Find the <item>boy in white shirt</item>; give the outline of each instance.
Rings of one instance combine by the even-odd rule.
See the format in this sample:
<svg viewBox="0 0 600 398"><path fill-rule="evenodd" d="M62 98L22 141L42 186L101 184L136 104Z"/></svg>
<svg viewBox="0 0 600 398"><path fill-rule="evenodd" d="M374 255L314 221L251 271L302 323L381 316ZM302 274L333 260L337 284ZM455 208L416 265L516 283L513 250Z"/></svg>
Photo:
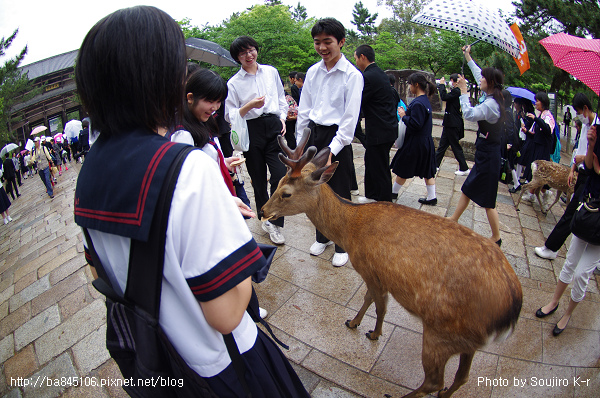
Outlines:
<svg viewBox="0 0 600 398"><path fill-rule="evenodd" d="M312 130L309 145L315 145L318 151L328 146L331 150L329 164L338 160L339 164L333 176L328 183L335 193L351 201L351 169L353 165L351 144L357 124L360 111L362 92L364 83L362 75L358 69L346 59L341 50L345 42L345 27L334 18L326 18L318 21L311 30L315 49L322 59L307 71L298 112L297 127L297 142L301 141L306 126ZM320 255L332 242L317 230L316 241L309 250L312 255ZM348 254L340 247L336 245L332 264L337 267L342 266L348 261Z"/></svg>

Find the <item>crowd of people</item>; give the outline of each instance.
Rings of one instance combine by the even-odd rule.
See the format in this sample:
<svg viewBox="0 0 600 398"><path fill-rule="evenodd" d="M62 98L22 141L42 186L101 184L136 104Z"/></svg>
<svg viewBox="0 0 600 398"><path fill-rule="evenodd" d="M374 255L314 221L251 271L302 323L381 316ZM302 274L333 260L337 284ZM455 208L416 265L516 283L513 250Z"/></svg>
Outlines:
<svg viewBox="0 0 600 398"><path fill-rule="evenodd" d="M459 165L455 175L466 176L452 220L457 222L472 200L486 211L494 243L502 244L496 200L502 158L509 163L514 184L510 192L519 192L522 181L531 179L531 161L549 158L555 149L555 119L550 112L547 93L536 93L535 109L531 101L515 100L503 89L503 72L494 68L480 68L471 57L469 45L461 49L483 95L475 106L471 103L465 78L457 73L450 76L450 90L441 78L436 87L426 74L417 71L406 79L411 96L407 106L376 62L373 47L364 44L356 49L353 64L341 53L347 36L343 24L331 17L317 21L310 32L320 60L305 72L290 72L290 93L286 93L278 71L272 66L259 64L260 46L251 36L240 36L231 43L230 54L242 67L227 83L213 71L186 62L184 37L175 20L154 7L140 6L117 11L97 22L84 39L76 64L76 81L81 102L99 134L91 151L89 145L89 120L85 122L77 143L62 144L36 137L34 149L16 166L5 168L6 183L19 195L11 169L30 175L32 170L40 175L50 199L54 196L53 183L70 161L84 158L75 193L75 221L84 229L86 257L96 277L100 277L116 295L107 301L107 311L113 311L113 301L127 297L133 242L150 240L157 229L153 211L161 206L169 172L186 146L199 148L186 154L167 200L170 210L161 243L164 248L163 276L158 291L158 324L181 360L219 396L305 397L309 395L278 346L257 325L251 309L259 306L250 278L266 266L266 261L243 219L255 217L288 170L280 161L279 135L293 148L310 132L309 146L331 149L328 164L338 162L337 170L327 183L338 196L350 201L357 188L351 144L364 118L365 194L358 202L395 201L408 178L424 178L428 195L417 200L424 206L437 205L436 176L447 147L451 147ZM539 256L554 257L568 235L569 216L585 196L600 197L599 148L596 132L597 120L586 97L578 94L572 103L582 127L571 173L579 173L574 198L561 219L544 247L535 249ZM544 317L556 311L559 300L567 285L574 281L569 308L555 327L555 336L563 331L577 303L582 300L589 278L600 258L600 248L574 237L553 300L539 309L535 316ZM459 141L464 135L464 120L478 122L475 162L470 170ZM446 103L442 136L437 151L432 137L433 113L429 97L438 92ZM235 155L229 138L230 124L239 123L248 133L249 145L243 156ZM273 243L280 245L285 242L283 217L261 223ZM254 190L254 211L236 174L244 161ZM333 242L317 229L309 253L318 256ZM245 376L241 376L224 336L232 336L242 359ZM0 209L6 223L10 222L8 189L0 188ZM336 244L332 265L339 268L349 261L345 249ZM403 143L397 142L398 130L405 128ZM395 142L398 148L390 161L390 151ZM117 39L128 33L127 42Z"/></svg>

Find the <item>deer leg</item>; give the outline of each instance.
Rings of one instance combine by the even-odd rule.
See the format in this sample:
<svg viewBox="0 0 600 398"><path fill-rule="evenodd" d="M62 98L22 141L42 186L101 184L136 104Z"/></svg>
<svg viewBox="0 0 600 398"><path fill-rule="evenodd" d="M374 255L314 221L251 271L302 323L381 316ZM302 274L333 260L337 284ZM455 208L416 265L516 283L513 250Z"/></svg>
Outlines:
<svg viewBox="0 0 600 398"><path fill-rule="evenodd" d="M450 388L447 390L443 390L438 393L438 398L447 398L449 397L468 381L468 378L472 362L474 356L474 352L469 353L462 353L460 356L460 361L458 369L455 376L454 381Z"/></svg>
<svg viewBox="0 0 600 398"><path fill-rule="evenodd" d="M515 208L517 212L518 210L519 212L519 207L522 197L523 194L528 190L529 184L528 182L528 184L524 184L521 188L521 189L517 203Z"/></svg>
<svg viewBox="0 0 600 398"><path fill-rule="evenodd" d="M563 191L557 189L557 193L556 197L554 201L546 210L546 212L549 212L553 206L557 203L561 196L563 192Z"/></svg>
<svg viewBox="0 0 600 398"><path fill-rule="evenodd" d="M366 335L369 339L373 340L377 340L382 333L382 328L385 315L387 311L388 292L376 292L378 293L374 298L375 303L376 307L376 313L377 317L375 329L369 331Z"/></svg>
<svg viewBox="0 0 600 398"><path fill-rule="evenodd" d="M544 206L540 197L541 187L540 187L535 190L535 194L537 198L538 202L540 205L541 212L544 214L546 214L546 212L544 210Z"/></svg>
<svg viewBox="0 0 600 398"><path fill-rule="evenodd" d="M434 333L424 325L423 335L422 358L422 363L425 375L424 381L420 387L402 398L419 398L436 391L440 391L443 387L444 381L444 372L445 366L452 354L452 347L448 345L448 342L436 337Z"/></svg>
<svg viewBox="0 0 600 398"><path fill-rule="evenodd" d="M371 293L371 289L368 288L367 292L364 297L364 301L362 306L355 318L351 320L346 320L345 325L349 328L354 329L359 326L365 314L369 307L373 303L373 299Z"/></svg>

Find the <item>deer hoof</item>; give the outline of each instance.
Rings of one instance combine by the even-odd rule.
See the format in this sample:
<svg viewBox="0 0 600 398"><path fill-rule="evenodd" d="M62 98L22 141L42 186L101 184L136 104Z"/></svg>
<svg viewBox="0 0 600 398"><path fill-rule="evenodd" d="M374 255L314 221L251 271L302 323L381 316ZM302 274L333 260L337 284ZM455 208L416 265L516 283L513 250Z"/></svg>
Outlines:
<svg viewBox="0 0 600 398"><path fill-rule="evenodd" d="M351 329L355 329L361 324L356 324L355 326L351 326L351 320L347 320L345 323L346 326Z"/></svg>
<svg viewBox="0 0 600 398"><path fill-rule="evenodd" d="M367 333L364 334L371 340L378 340L378 337L380 336L373 337L373 334L371 334L375 331L372 330Z"/></svg>
<svg viewBox="0 0 600 398"><path fill-rule="evenodd" d="M438 398L443 398L447 396L446 391L447 393L448 389L449 388L445 387L443 389L438 392Z"/></svg>

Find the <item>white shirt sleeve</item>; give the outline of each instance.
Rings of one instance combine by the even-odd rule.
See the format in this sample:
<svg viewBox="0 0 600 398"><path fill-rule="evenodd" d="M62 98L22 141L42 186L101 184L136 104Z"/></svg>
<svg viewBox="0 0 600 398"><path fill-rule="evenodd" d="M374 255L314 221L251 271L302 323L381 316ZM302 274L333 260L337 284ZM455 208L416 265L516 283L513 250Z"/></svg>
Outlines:
<svg viewBox="0 0 600 398"><path fill-rule="evenodd" d="M460 101L464 119L473 122L485 120L491 123L496 123L501 116L500 109L497 102L492 97L487 97L485 101L475 107L472 107L469 101L469 94L461 94Z"/></svg>
<svg viewBox="0 0 600 398"><path fill-rule="evenodd" d="M241 107L237 93L234 86L231 82L233 78L228 81L227 85L228 89L228 94L226 98L225 103L224 117L227 122L232 123L229 116L229 112L233 109L237 109L238 113Z"/></svg>
<svg viewBox="0 0 600 398"><path fill-rule="evenodd" d="M192 137L191 133L185 130L178 130L173 133L171 137L171 141L173 142L191 145L194 146L194 141Z"/></svg>
<svg viewBox="0 0 600 398"><path fill-rule="evenodd" d="M345 108L344 113L338 126L338 131L336 135L329 146L333 155L337 155L342 150L344 146L349 145L353 140L360 112L362 97L362 93L364 85L364 80L361 73L352 73L347 83L345 91Z"/></svg>
<svg viewBox="0 0 600 398"><path fill-rule="evenodd" d="M468 65L476 81L476 83L479 88L481 77L482 79L481 69L475 62L475 61L472 60L468 62Z"/></svg>

